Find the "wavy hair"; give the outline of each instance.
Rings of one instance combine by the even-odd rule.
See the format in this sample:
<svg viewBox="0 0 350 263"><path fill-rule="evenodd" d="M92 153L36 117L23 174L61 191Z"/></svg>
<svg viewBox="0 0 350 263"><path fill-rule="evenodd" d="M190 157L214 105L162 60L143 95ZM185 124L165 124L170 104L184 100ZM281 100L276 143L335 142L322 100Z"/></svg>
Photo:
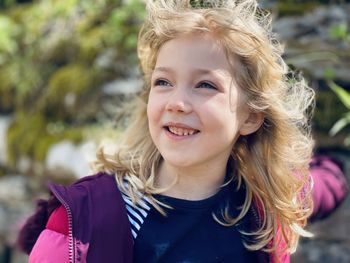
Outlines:
<svg viewBox="0 0 350 263"><path fill-rule="evenodd" d="M135 204L143 204L139 194L147 195L156 209L163 213L162 205L151 195L164 192L155 185L157 169L162 159L149 134L146 107L150 90L150 78L155 65L158 53L164 43L183 34L212 34L219 40L232 67L232 73L240 87L247 95L247 103L251 111L264 113L264 121L259 130L252 134L239 137L231 153L231 158L238 185L244 185L246 192L245 201L238 216L233 218L229 216L228 209L224 210L221 219L216 215L212 215L222 225L233 225L242 220L253 207L258 212L260 219L259 228L249 231L241 231L246 237L253 237L253 242L245 242L245 246L251 250L275 251L279 242L284 242L286 250L294 252L300 235L305 236L311 234L303 229L312 210L311 187L308 170L313 146L310 128L310 119L314 106L314 91L308 87L303 78L290 71L282 58L283 47L276 39L271 30L269 13L258 8L256 0L204 0L200 1L186 0L152 0L147 2L148 16L140 31L138 41L138 54L144 78L144 89L133 103L134 110L130 123L116 151L107 155L101 147L98 151L95 166L97 170L113 173L121 190L132 198ZM282 240L275 240L276 231L282 231Z"/></svg>

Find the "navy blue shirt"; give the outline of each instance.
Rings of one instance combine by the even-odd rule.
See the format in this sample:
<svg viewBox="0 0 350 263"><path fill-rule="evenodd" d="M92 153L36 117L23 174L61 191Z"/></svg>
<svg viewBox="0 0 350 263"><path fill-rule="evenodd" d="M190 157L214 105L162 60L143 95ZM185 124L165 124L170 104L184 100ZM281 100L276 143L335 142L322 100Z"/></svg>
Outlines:
<svg viewBox="0 0 350 263"><path fill-rule="evenodd" d="M174 209L165 209L167 215L163 216L155 209L150 205L140 209L129 209L132 207L127 205L129 219L132 225L134 240L134 262L138 263L165 262L170 263L174 262L178 263L235 262L255 262L255 254L244 247L242 235L239 231L239 225L229 226L224 226L215 221L212 214L215 213L220 219L222 209L229 203L230 211L231 215L238 215L239 211L237 207L243 203L245 194L241 189L237 193L232 182L211 197L198 201L189 201L161 195L155 195L156 198L166 204L170 205Z"/></svg>

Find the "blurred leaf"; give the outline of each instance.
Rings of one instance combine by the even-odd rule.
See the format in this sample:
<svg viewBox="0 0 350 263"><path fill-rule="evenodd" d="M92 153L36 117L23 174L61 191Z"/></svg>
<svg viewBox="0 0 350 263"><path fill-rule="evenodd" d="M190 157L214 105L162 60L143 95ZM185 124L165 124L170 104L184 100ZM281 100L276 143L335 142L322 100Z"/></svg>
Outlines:
<svg viewBox="0 0 350 263"><path fill-rule="evenodd" d="M16 0L2 0L4 1L0 1L0 3L6 7L9 7L15 4L16 2Z"/></svg>
<svg viewBox="0 0 350 263"><path fill-rule="evenodd" d="M314 62L326 60L326 61L339 62L339 58L334 52L326 51L311 51L309 52L304 53L297 55L295 55L286 59L287 64L295 65L295 66L303 64L306 62L310 62L312 61Z"/></svg>
<svg viewBox="0 0 350 263"><path fill-rule="evenodd" d="M334 69L332 68L326 68L324 71L324 76L326 80L330 81L335 79L336 74Z"/></svg>
<svg viewBox="0 0 350 263"><path fill-rule="evenodd" d="M129 15L128 10L127 10L124 8L118 8L120 9L115 9L112 13L109 19L108 23L111 23L111 25L116 27L119 26L123 26L126 20L128 19Z"/></svg>
<svg viewBox="0 0 350 263"><path fill-rule="evenodd" d="M136 47L137 43L137 36L135 35L129 35L126 39L125 43L126 47L127 48L131 49Z"/></svg>
<svg viewBox="0 0 350 263"><path fill-rule="evenodd" d="M334 40L340 39L345 40L347 36L347 25L346 23L342 23L331 27L329 33L331 38L336 39Z"/></svg>
<svg viewBox="0 0 350 263"><path fill-rule="evenodd" d="M350 134L345 138L344 143L346 146L350 146Z"/></svg>
<svg viewBox="0 0 350 263"><path fill-rule="evenodd" d="M329 81L328 84L330 87L337 95L343 104L349 109L350 109L350 93L338 85L333 82L334 81Z"/></svg>
<svg viewBox="0 0 350 263"><path fill-rule="evenodd" d="M48 85L46 97L49 103L51 103L57 106L58 105L63 104L65 96L70 93L80 96L92 85L92 75L90 70L83 65L79 64L69 64L68 66L62 67L53 74L50 79Z"/></svg>
<svg viewBox="0 0 350 263"><path fill-rule="evenodd" d="M0 15L0 55L3 51L4 52L12 54L16 52L18 48L18 46L16 40L14 39L17 34L18 34L19 30L18 26L9 18L5 16Z"/></svg>
<svg viewBox="0 0 350 263"><path fill-rule="evenodd" d="M332 81L328 81L328 84L333 91L338 97L343 104L344 104L346 108L350 110L350 93ZM349 111L341 118L335 123L329 132L330 135L333 136L343 129L349 124L350 124L350 111ZM344 142L345 146L350 144L350 134L348 134Z"/></svg>
<svg viewBox="0 0 350 263"><path fill-rule="evenodd" d="M349 112L342 118L335 123L329 132L331 136L334 136L336 134L346 126L350 123L350 112Z"/></svg>
<svg viewBox="0 0 350 263"><path fill-rule="evenodd" d="M77 0L63 0L65 1L60 0L60 1L55 0L50 2L54 2L50 4L53 5L54 5L55 15L64 15L68 14L75 8L77 4ZM46 1L48 0L44 0Z"/></svg>

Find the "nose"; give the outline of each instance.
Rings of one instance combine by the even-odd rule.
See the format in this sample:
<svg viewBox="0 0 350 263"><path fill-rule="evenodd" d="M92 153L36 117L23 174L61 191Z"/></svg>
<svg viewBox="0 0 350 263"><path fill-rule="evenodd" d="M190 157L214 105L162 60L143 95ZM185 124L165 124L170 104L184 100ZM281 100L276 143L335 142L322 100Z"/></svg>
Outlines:
<svg viewBox="0 0 350 263"><path fill-rule="evenodd" d="M190 97L188 93L185 88L176 88L168 98L168 100L166 106L166 110L171 112L184 113L190 113L192 110L192 106Z"/></svg>

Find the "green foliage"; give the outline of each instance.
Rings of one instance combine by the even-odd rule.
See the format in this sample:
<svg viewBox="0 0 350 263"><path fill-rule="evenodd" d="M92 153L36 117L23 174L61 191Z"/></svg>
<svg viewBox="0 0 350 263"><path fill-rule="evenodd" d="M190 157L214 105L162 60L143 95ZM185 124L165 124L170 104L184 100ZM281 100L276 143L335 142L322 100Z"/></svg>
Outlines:
<svg viewBox="0 0 350 263"><path fill-rule="evenodd" d="M349 111L346 113L342 115L344 116L340 118L333 126L329 132L332 137L342 130L348 125L350 124L350 92L347 91L343 89L343 88L331 81L328 82L329 86L334 92L338 97L339 99L347 109ZM345 145L350 145L350 134L348 134L345 140Z"/></svg>
<svg viewBox="0 0 350 263"><path fill-rule="evenodd" d="M14 81L9 67L0 67L0 81L1 85L0 94L0 110L6 112L13 108L14 104L13 87L13 85Z"/></svg>
<svg viewBox="0 0 350 263"><path fill-rule="evenodd" d="M51 145L64 139L68 139L76 143L80 142L83 137L83 127L69 127L61 123L49 123L47 119L39 113L28 116L28 114L24 112L17 112L15 120L9 127L7 137L8 137L7 144L9 165L15 166L19 156L25 156L29 157L33 160L41 162L45 159L47 151ZM53 127L61 125L61 129L54 129Z"/></svg>
<svg viewBox="0 0 350 263"><path fill-rule="evenodd" d="M143 5L137 0L130 0L127 5L126 5L121 8L116 8L111 12L109 17L106 21L106 26L109 32L113 32L113 34L107 34L105 37L106 44L110 46L115 46L117 50L120 57L133 64L137 63L135 53L137 41L137 36L140 22L144 20L145 14L145 10ZM130 54L130 57L124 57L125 54Z"/></svg>
<svg viewBox="0 0 350 263"><path fill-rule="evenodd" d="M349 92L345 90L341 87L333 82L329 81L328 84L330 87L336 94L340 100L345 106L349 111L350 109L350 94Z"/></svg>
<svg viewBox="0 0 350 263"><path fill-rule="evenodd" d="M45 155L50 145L64 139L69 139L75 141L81 140L84 133L84 129L89 126L98 113L98 104L101 93L101 87L108 82L118 77L126 75L130 69L136 66L136 43L138 30L145 14L144 5L141 0L131 0L127 1L115 0L38 0L24 5L11 5L0 13L0 114L12 112L14 117L13 122L7 133L8 154L11 164L15 166L17 157L24 155L40 161L45 159Z"/></svg>
<svg viewBox="0 0 350 263"><path fill-rule="evenodd" d="M348 29L346 22L341 24L335 25L330 28L329 33L330 37L335 40L341 40L346 41L344 40L349 40Z"/></svg>
<svg viewBox="0 0 350 263"><path fill-rule="evenodd" d="M348 111L345 113L343 113L341 117L337 118L338 119L331 128L329 132L330 135L333 136L337 134L350 124L350 92L344 89L338 85L333 81L336 75L333 69L325 69L325 77L327 81L328 85L331 89L337 96L338 98L345 107L346 108L343 112ZM350 42L350 33L349 35L347 24L342 23L334 26L330 28L329 34L332 39L339 41L346 42ZM345 139L344 143L348 146L350 145L350 134L349 132Z"/></svg>
<svg viewBox="0 0 350 263"><path fill-rule="evenodd" d="M335 79L336 75L336 71L335 73L334 69L330 68L326 68L324 71L324 76L326 80L331 80Z"/></svg>
<svg viewBox="0 0 350 263"><path fill-rule="evenodd" d="M300 1L300 2L291 0L293 1L278 1L277 5L277 9L280 16L293 15L299 15L311 10L318 6L318 3L314 1Z"/></svg>
<svg viewBox="0 0 350 263"><path fill-rule="evenodd" d="M313 121L314 123L313 127L315 131L319 133L328 134L329 130L331 129L333 125L335 120L339 119L346 110L345 106L340 103L338 103L338 99L336 95L332 91L328 90L319 90L316 94L316 109L314 115Z"/></svg>
<svg viewBox="0 0 350 263"><path fill-rule="evenodd" d="M48 87L45 95L41 101L44 107L56 109L58 111L67 109L74 108L76 101L82 94L86 93L93 82L93 76L90 70L82 65L74 64L70 64L60 68L53 74L49 80ZM66 100L69 94L73 99L73 101L67 103Z"/></svg>
<svg viewBox="0 0 350 263"><path fill-rule="evenodd" d="M16 153L21 153L24 155L33 156L34 154L33 152L35 149L33 145L37 139L42 137L42 134L45 129L45 124L42 116L38 115L34 115L29 117L24 114L20 114L15 122L9 127L8 134L8 150L9 148L8 157L10 162L15 164L16 160Z"/></svg>
<svg viewBox="0 0 350 263"><path fill-rule="evenodd" d="M286 15L299 15L309 11L317 7L318 6L326 4L333 4L340 3L349 2L348 0L344 1L344 0L313 0L303 1L305 0L278 0L276 4L276 5L279 15L283 16Z"/></svg>
<svg viewBox="0 0 350 263"><path fill-rule="evenodd" d="M12 55L16 53L18 49L18 45L16 41L16 38L20 31L19 27L18 26L12 19L6 16L4 16L0 14L0 65L4 63L9 55Z"/></svg>
<svg viewBox="0 0 350 263"><path fill-rule="evenodd" d="M3 7L9 7L15 4L16 2L16 0L0 0L0 8Z"/></svg>

